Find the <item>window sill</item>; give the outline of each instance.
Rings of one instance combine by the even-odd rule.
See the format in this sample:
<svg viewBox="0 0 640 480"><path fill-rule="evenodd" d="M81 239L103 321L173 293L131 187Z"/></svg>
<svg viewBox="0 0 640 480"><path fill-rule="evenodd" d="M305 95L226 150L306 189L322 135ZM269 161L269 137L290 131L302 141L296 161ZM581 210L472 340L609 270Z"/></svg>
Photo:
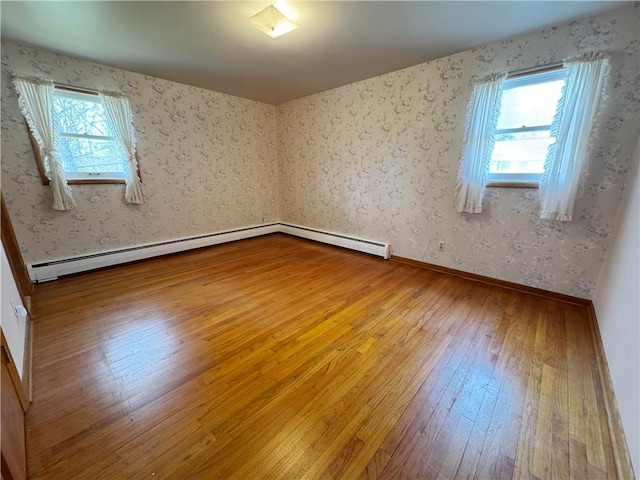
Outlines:
<svg viewBox="0 0 640 480"><path fill-rule="evenodd" d="M72 185L100 184L124 184L126 183L124 179L67 179L67 184ZM49 185L50 181L46 178L42 181L42 185Z"/></svg>
<svg viewBox="0 0 640 480"><path fill-rule="evenodd" d="M94 184L125 184L125 179L67 179L67 183L71 185Z"/></svg>
<svg viewBox="0 0 640 480"><path fill-rule="evenodd" d="M491 181L486 184L486 187L491 188L539 188L539 182L525 182L503 181Z"/></svg>

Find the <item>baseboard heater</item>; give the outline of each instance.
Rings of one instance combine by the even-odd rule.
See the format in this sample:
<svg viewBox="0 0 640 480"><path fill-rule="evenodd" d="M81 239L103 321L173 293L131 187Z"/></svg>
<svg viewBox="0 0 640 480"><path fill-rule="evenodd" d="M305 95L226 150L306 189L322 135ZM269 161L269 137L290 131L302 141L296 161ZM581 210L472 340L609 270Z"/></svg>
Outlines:
<svg viewBox="0 0 640 480"><path fill-rule="evenodd" d="M32 281L37 283L55 280L61 276L117 265L178 252L199 248L280 232L329 244L380 256L388 260L390 252L389 244L377 242L290 224L273 223L185 238L115 250L61 259L47 262L33 263L27 265L27 270Z"/></svg>
<svg viewBox="0 0 640 480"><path fill-rule="evenodd" d="M185 238L115 250L45 262L31 264L26 267L33 282L43 282L57 279L60 276L101 268L193 249L215 245L272 233L279 232L279 223L256 226L193 237Z"/></svg>
<svg viewBox="0 0 640 480"><path fill-rule="evenodd" d="M390 255L390 244L348 236L337 233L314 229L306 227L284 223L280 223L280 232L332 245L367 253L388 259Z"/></svg>

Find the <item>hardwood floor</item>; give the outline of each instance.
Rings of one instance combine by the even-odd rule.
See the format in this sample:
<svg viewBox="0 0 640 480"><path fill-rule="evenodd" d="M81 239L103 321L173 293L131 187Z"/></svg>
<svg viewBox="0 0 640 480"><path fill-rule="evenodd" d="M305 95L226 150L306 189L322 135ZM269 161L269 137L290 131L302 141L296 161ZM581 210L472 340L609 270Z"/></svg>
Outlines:
<svg viewBox="0 0 640 480"><path fill-rule="evenodd" d="M274 478L307 479L404 478L427 479L470 478L615 478L615 467L593 341L585 308L276 234L37 285L34 300L34 402L27 416L29 478L48 479L157 479Z"/></svg>

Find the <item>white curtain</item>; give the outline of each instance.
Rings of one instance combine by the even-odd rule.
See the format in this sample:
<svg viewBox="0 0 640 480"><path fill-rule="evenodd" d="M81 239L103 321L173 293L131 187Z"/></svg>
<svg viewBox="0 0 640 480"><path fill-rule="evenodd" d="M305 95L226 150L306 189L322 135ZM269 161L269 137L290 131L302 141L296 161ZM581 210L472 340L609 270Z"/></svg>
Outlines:
<svg viewBox="0 0 640 480"><path fill-rule="evenodd" d="M136 156L136 139L133 124L133 119L128 100L124 97L103 93L101 94L105 109L111 120L115 133L127 155L125 199L128 203L136 204L140 204L144 203L144 198L140 178L138 174L138 166Z"/></svg>
<svg viewBox="0 0 640 480"><path fill-rule="evenodd" d="M567 221L571 221L576 196L586 176L587 170L586 162L592 129L609 64L608 59L603 53L591 53L574 60L564 60L567 76L562 98L559 102L551 130L551 135L556 137L556 141L549 149L540 186L541 204L540 217L544 219Z"/></svg>
<svg viewBox="0 0 640 480"><path fill-rule="evenodd" d="M52 102L53 83L15 78L14 84L19 96L19 105L33 136L38 144L53 195L53 209L65 211L76 206L71 190L66 181L62 167L57 157L57 133L54 126Z"/></svg>
<svg viewBox="0 0 640 480"><path fill-rule="evenodd" d="M465 135L464 145L458 175L456 211L470 213L482 213L482 203L489 165L494 146L493 133L500 110L501 84L507 73L491 75L475 82L473 86L472 96L467 105Z"/></svg>

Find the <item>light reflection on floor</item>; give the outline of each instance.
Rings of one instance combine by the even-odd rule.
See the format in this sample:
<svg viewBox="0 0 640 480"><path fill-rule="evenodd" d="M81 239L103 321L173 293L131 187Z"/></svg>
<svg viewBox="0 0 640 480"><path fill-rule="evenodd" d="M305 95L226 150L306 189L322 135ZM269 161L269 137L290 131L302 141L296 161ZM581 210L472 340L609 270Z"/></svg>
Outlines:
<svg viewBox="0 0 640 480"><path fill-rule="evenodd" d="M157 385L175 360L174 356L179 349L181 342L169 320L158 312L150 312L146 310L143 317L139 311L132 314L131 322L118 325L102 343L102 348L112 375L116 380L122 395L128 396L147 391Z"/></svg>

